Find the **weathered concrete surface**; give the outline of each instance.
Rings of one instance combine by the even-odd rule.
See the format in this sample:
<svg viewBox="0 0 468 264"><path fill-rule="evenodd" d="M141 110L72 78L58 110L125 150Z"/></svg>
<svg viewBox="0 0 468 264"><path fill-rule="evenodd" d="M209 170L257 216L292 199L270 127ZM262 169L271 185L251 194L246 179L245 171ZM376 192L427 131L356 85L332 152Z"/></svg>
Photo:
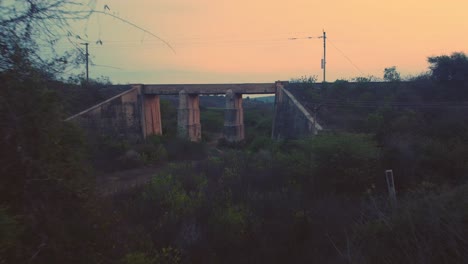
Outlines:
<svg viewBox="0 0 468 264"><path fill-rule="evenodd" d="M143 95L143 103L144 121L143 126L144 124L143 132L145 137L151 135L162 135L161 111L160 110L160 99L158 95Z"/></svg>
<svg viewBox="0 0 468 264"><path fill-rule="evenodd" d="M226 106L225 110L224 131L224 137L227 141L231 142L235 142L243 140L245 136L244 133L243 110L242 101L242 94L238 94L233 92L231 89L226 92Z"/></svg>
<svg viewBox="0 0 468 264"><path fill-rule="evenodd" d="M314 118L296 98L288 91L283 86L288 83L277 82L277 91L275 99L275 109L272 132L272 139L293 139L300 138L317 134L317 132L324 129L318 124Z"/></svg>
<svg viewBox="0 0 468 264"><path fill-rule="evenodd" d="M233 142L243 140L245 136L243 117L242 94L276 93L275 110L272 131L272 137L277 139L286 138L298 138L315 134L322 128L302 105L284 86L287 82L277 82L273 84L269 83L251 84L195 84L173 85L132 85L130 89L67 119L67 121L75 122L94 135L106 135L110 137L124 138L128 140L138 140L154 134L158 135L162 134L162 129L159 94L179 94L178 121L178 136L193 141L201 141L201 130L199 100L199 94L226 94L226 102L224 132L224 137L229 141Z"/></svg>
<svg viewBox="0 0 468 264"><path fill-rule="evenodd" d="M99 104L85 110L73 116L66 119L66 121L75 122L87 132L95 136L105 135L111 137L123 138L131 140L137 140L142 138L141 126L142 128L141 115L142 113L140 100L141 100L139 87L135 86L129 90L115 96Z"/></svg>
<svg viewBox="0 0 468 264"><path fill-rule="evenodd" d="M177 133L179 137L188 139L192 141L201 141L201 126L200 119L199 98L199 94L188 94L185 90L179 91L179 103L177 121L178 119L178 129Z"/></svg>
<svg viewBox="0 0 468 264"><path fill-rule="evenodd" d="M276 88L275 83L247 83L243 84L149 84L143 86L143 93L146 94L171 95L178 94L183 90L188 94L212 95L213 94L226 94L227 90L232 90L233 93L240 94L273 94L276 92Z"/></svg>

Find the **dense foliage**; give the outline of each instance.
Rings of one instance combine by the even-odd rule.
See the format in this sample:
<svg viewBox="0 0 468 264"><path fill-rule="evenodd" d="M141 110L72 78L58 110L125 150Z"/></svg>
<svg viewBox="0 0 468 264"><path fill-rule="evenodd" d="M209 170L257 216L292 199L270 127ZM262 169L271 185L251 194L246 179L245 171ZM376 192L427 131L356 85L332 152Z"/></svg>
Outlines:
<svg viewBox="0 0 468 264"><path fill-rule="evenodd" d="M364 135L334 134L288 143L271 143L269 148L254 152L227 149L221 157L213 157L197 163L173 164L160 173L146 186L133 193L127 193L115 198L115 206L130 220L127 232L141 238L132 247L132 253L126 257L138 256L147 263L159 263L162 252L171 252L166 255L171 261L162 263L246 263L258 262L279 263L323 262L328 263L403 263L462 263L466 258L467 247L466 234L467 206L466 185L453 189L440 189L426 182L416 189L406 193L400 193L397 208L391 207L385 198L384 189L373 185L383 179L375 168L369 168L379 157L375 141Z"/></svg>
<svg viewBox="0 0 468 264"><path fill-rule="evenodd" d="M0 83L0 263L115 263L138 264L179 263L465 263L468 258L468 198L467 194L468 156L467 100L468 96L468 58L462 53L429 58L430 73L415 78L410 82L403 82L395 67L384 69L385 85L374 86L365 78L357 78L357 84L340 81L312 89L315 77L297 79L295 93L329 130L315 137L291 141L272 141L269 136L272 119L272 105L244 100L246 140L237 144L215 143L223 125L222 111L212 107L202 109L202 125L210 134L199 144L175 138L175 123L166 122L175 115L175 107L166 101L162 102L163 118L168 125L162 137L151 137L137 144L104 137L91 144L74 125L63 121L67 114L86 107L104 97L97 84L89 83L84 87L58 82L35 49L37 35L55 20L57 27L50 28L47 40L54 41L54 30L66 30L68 15L78 14L62 8L69 3L86 10L75 18L89 16L88 7L73 1L29 1L21 1L18 10L3 0L0 21ZM102 173L116 170L133 175L124 169L148 167L158 168L148 183L110 194L98 189ZM389 204L383 171L394 169L398 202Z"/></svg>
<svg viewBox="0 0 468 264"><path fill-rule="evenodd" d="M287 262L364 263L463 263L467 257L467 214L466 177L468 173L467 130L463 104L459 100L450 105L435 102L450 101L454 93L462 99L467 88L424 75L411 82L390 81L378 92L368 83L351 84L340 81L318 90L308 87L309 81L300 85L298 94L311 107L322 101L322 106L316 109L324 124L336 128L315 137L292 141L274 141L269 138L272 112L271 104L245 102L246 141L238 144L213 144L222 127L222 111L216 108L202 108L202 124L211 135L201 143L188 142L174 137L174 133L167 133L161 137L152 137L136 144L105 137L92 146L87 145L79 130L63 120L70 104L67 94L79 100L79 92L57 94L59 84L31 66L24 69L22 77L13 71L3 71L0 77L4 85L1 91L0 118L1 154L0 263L247 263L258 262L281 263ZM148 184L103 197L96 196L94 175L107 171L122 170L156 165L158 171ZM398 200L396 205L387 202L384 169L394 169ZM164 100L162 104L163 120L176 113L174 105ZM88 95L81 103L88 104L94 100ZM427 95L422 86L437 93ZM103 94L96 88L96 99Z"/></svg>
<svg viewBox="0 0 468 264"><path fill-rule="evenodd" d="M91 197L94 183L88 176L82 138L78 130L71 124L63 121L62 107L57 95L47 87L47 82L39 72L31 68L21 79L15 72L8 71L0 73L0 80L3 84L0 93L0 136L1 140L0 159L1 176L0 183L0 190L2 233L0 240L1 250L0 263L49 263L53 260L58 262L75 263L86 261L96 261L98 257L93 244L97 243L96 236L100 233L92 228L93 217L92 208L87 206L87 202Z"/></svg>

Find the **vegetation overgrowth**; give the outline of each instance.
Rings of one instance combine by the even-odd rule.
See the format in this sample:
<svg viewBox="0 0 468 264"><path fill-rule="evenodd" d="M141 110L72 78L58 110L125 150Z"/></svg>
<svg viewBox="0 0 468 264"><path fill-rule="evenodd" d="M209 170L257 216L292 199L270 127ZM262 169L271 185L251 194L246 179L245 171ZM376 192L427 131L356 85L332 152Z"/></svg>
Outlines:
<svg viewBox="0 0 468 264"><path fill-rule="evenodd" d="M175 107L168 101L162 101L163 122L168 124L163 135L135 143L103 137L91 144L78 127L62 120L71 112L100 100L103 95L98 83L88 82L82 86L57 80L57 75L38 58L32 28L37 21L44 22L48 19L37 14L38 7L55 10L41 2L25 1L31 4L28 15L0 19L0 83L0 259L0 263L118 263L137 264L178 263L466 263L468 259L468 152L468 122L466 113L468 94L468 59L463 52L428 58L430 72L405 83L394 66L384 69L385 87L376 91L367 77L358 77L353 84L342 81L322 85L320 89L310 85L316 79L312 77L299 79L295 92L329 129L317 136L298 140L274 141L270 139L272 104L244 101L247 140L234 144L221 141L213 145L221 131L223 119L219 109L202 108L202 124L209 134L199 144L175 138L175 124L168 120L175 115ZM96 188L96 178L100 173L149 166L160 167L149 183L111 196L102 196ZM385 169L394 170L397 199L396 203L389 202L384 174ZM56 3L76 3L70 0Z"/></svg>

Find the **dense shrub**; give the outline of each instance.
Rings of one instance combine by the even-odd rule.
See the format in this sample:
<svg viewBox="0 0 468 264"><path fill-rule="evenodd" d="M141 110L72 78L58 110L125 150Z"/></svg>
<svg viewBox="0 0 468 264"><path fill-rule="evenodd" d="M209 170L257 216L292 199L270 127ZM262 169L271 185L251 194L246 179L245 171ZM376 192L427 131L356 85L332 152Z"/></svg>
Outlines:
<svg viewBox="0 0 468 264"><path fill-rule="evenodd" d="M468 258L468 184L451 191L446 190L440 193L424 191L417 193L410 194L405 198L400 200L395 210L381 212L376 219L372 219L357 226L350 254L352 263L465 263Z"/></svg>

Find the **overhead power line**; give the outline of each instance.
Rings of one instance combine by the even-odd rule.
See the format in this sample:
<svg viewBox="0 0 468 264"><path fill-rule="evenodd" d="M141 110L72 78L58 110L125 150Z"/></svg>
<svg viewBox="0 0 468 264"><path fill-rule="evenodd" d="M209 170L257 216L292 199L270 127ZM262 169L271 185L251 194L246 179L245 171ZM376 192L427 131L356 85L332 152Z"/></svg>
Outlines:
<svg viewBox="0 0 468 264"><path fill-rule="evenodd" d="M354 63L353 62L346 54L342 51L329 39L328 39L330 43L337 51L341 53L341 55L347 59L353 67L355 67L363 76L364 74L358 66Z"/></svg>
<svg viewBox="0 0 468 264"><path fill-rule="evenodd" d="M309 36L307 37L296 37L288 38L288 40L298 40L307 39L311 39L322 38L319 36L320 37L315 37Z"/></svg>
<svg viewBox="0 0 468 264"><path fill-rule="evenodd" d="M204 40L200 40L178 41L172 42L176 46L219 46L251 46L255 45L278 44L284 43L290 40L286 38L270 38L266 39L254 38L248 38L246 39L224 39L220 40L216 39L212 40L208 39ZM135 40L122 41L112 40L102 40L97 43L91 43L89 44L95 48L129 48L151 46L166 45L163 43L151 40L146 40L143 42ZM74 44L69 43L55 45L56 47L63 48L67 48L74 47Z"/></svg>
<svg viewBox="0 0 468 264"><path fill-rule="evenodd" d="M113 69L124 70L121 68L107 65L93 64L95 63L91 64L92 66L99 67L111 68Z"/></svg>
<svg viewBox="0 0 468 264"><path fill-rule="evenodd" d="M315 37L311 36L305 37L295 37L289 38L289 40L293 40L308 39L318 39L322 38L323 40L323 57L321 63L321 67L323 70L323 82L326 82L326 39L327 39L325 30L324 32L323 30L323 35L321 36Z"/></svg>
<svg viewBox="0 0 468 264"><path fill-rule="evenodd" d="M175 55L176 53L176 52L174 48L166 41L157 35L133 23L116 15L109 13L108 13L104 11L93 10L89 11L86 12L90 13L94 13L101 14L112 17L135 28L136 28L156 38L163 43L172 50Z"/></svg>

